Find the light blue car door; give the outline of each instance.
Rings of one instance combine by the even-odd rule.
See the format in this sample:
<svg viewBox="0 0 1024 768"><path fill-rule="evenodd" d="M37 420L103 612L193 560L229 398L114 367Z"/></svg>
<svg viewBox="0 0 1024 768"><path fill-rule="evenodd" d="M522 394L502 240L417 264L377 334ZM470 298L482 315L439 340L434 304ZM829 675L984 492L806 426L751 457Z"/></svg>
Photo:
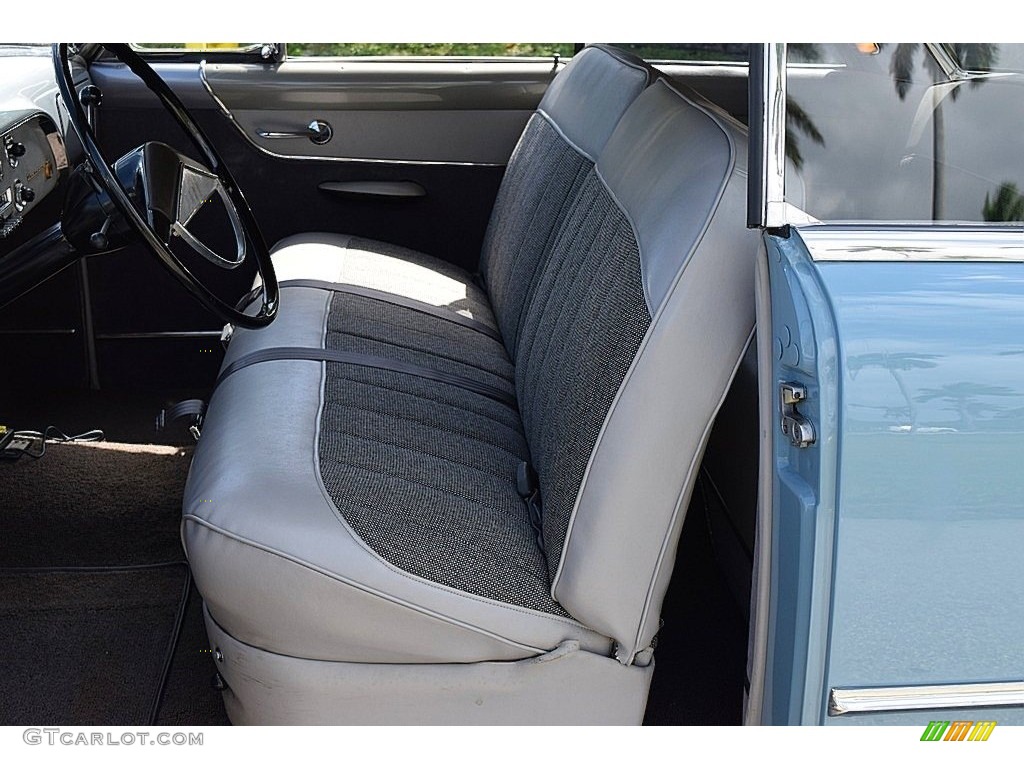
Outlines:
<svg viewBox="0 0 1024 768"><path fill-rule="evenodd" d="M762 45L751 59L751 181L749 224L764 231L758 270L758 330L762 453L747 722L774 724L896 724L921 726L923 738L979 738L997 724L1024 724L1024 442L1024 194L1024 167L1018 147L1024 112L1024 47L992 44L861 44Z"/></svg>
<svg viewBox="0 0 1024 768"><path fill-rule="evenodd" d="M768 625L763 722L845 724L1024 723L1021 695L1024 688L1024 475L1018 467L1024 454L1024 263L1024 237L1019 230L817 226L765 234L762 270L771 317L765 345L771 371L761 388L771 395L770 619Z"/></svg>

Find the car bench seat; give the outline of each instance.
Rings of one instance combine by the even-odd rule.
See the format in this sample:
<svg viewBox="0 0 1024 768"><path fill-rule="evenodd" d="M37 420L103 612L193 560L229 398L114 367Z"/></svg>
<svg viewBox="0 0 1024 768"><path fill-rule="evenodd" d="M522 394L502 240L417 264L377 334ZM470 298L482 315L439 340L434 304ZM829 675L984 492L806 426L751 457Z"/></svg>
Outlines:
<svg viewBox="0 0 1024 768"><path fill-rule="evenodd" d="M553 83L515 152L496 204L481 264L486 292L466 274L429 257L385 244L340 236L306 236L281 244L274 257L283 282L281 316L265 330L234 334L191 469L184 502L183 539L205 607L210 641L218 648L228 713L234 723L625 723L641 721L653 667L652 645L695 472L713 417L752 333L755 236L745 231L744 131L712 107L660 80L646 88L650 71L608 49L590 48L580 54Z"/></svg>

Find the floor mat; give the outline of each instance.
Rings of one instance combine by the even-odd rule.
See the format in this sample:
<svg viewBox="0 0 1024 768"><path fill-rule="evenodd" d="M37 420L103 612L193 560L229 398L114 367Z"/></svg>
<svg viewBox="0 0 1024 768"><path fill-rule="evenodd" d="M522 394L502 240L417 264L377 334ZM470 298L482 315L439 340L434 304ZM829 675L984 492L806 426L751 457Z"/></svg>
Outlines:
<svg viewBox="0 0 1024 768"><path fill-rule="evenodd" d="M11 571L0 573L0 708L0 725L50 724L73 725L147 725L158 692L188 573L184 565L168 565L160 567L98 572L76 571L25 572Z"/></svg>
<svg viewBox="0 0 1024 768"><path fill-rule="evenodd" d="M105 442L97 443L48 443L42 459L23 457L14 463L0 462L0 528L4 533L0 541L0 567L106 566L143 564L183 559L178 535L182 495L191 456L191 448L168 446Z"/></svg>

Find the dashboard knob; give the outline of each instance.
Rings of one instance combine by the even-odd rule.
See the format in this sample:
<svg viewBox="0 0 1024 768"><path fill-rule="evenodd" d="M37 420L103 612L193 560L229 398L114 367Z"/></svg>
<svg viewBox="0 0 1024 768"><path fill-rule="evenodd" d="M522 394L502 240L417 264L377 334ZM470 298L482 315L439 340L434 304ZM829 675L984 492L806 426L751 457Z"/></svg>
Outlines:
<svg viewBox="0 0 1024 768"><path fill-rule="evenodd" d="M7 153L9 157L18 158L24 156L26 152L26 148L23 143L15 141L9 144L7 148Z"/></svg>
<svg viewBox="0 0 1024 768"><path fill-rule="evenodd" d="M36 196L34 190L28 187L22 187L20 190L20 195L21 201L25 203L29 203L33 202Z"/></svg>

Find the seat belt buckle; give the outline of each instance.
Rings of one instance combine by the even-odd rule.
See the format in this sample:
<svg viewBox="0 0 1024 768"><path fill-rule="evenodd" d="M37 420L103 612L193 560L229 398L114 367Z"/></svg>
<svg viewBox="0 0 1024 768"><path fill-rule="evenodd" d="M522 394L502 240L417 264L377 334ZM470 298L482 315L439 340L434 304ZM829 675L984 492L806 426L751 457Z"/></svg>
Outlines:
<svg viewBox="0 0 1024 768"><path fill-rule="evenodd" d="M544 551L542 508L539 485L539 479L533 467L527 462L523 461L517 466L516 475L516 486L517 492L526 503L531 525L536 535L538 546Z"/></svg>
<svg viewBox="0 0 1024 768"><path fill-rule="evenodd" d="M539 481L536 472L528 462L523 461L517 466L516 475L516 486L518 494L523 498L526 499L539 491Z"/></svg>
<svg viewBox="0 0 1024 768"><path fill-rule="evenodd" d="M156 418L156 432L161 433L172 423L180 419L190 418L191 422L188 426L188 431L197 442L201 436L201 430L207 406L203 400L197 399L187 399L161 410Z"/></svg>

